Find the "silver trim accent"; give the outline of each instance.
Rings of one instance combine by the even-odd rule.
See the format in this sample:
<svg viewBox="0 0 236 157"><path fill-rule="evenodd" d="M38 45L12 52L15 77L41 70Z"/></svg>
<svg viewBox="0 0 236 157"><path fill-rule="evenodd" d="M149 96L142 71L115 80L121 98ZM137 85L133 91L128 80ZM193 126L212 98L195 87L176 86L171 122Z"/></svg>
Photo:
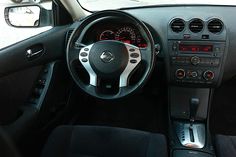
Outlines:
<svg viewBox="0 0 236 157"><path fill-rule="evenodd" d="M203 76L205 80L210 81L214 79L215 75L215 73L213 71L209 70L208 70L204 72ZM212 78L210 78L210 79L206 77L206 73L208 72L211 72L212 74Z"/></svg>
<svg viewBox="0 0 236 157"><path fill-rule="evenodd" d="M28 58L30 58L35 56L43 52L43 49L39 50L40 51L33 52L32 49L28 49L26 52L27 59Z"/></svg>
<svg viewBox="0 0 236 157"><path fill-rule="evenodd" d="M141 60L141 53L139 48L133 45L125 43L126 48L128 52L128 63L126 67L120 76L119 85L119 87L126 87L128 84L128 78L130 74L140 62ZM136 53L140 55L136 58L133 58L129 56L133 53ZM134 63L130 63L130 60L133 60L134 59L138 62ZM130 49L134 49L134 51L130 51Z"/></svg>
<svg viewBox="0 0 236 157"><path fill-rule="evenodd" d="M185 70L183 69L177 69L175 73L176 78L181 79L185 78L186 74ZM181 77L178 77L177 73L180 71L181 71L185 74Z"/></svg>
<svg viewBox="0 0 236 157"><path fill-rule="evenodd" d="M89 74L90 80L90 85L97 86L97 75L92 68L90 64L89 58L90 49L92 48L93 44L90 45L85 47L83 47L80 51L79 55L79 59L81 63ZM84 52L88 54L87 56L82 56L80 55L83 51ZM85 59L83 58L87 59L87 62L83 62L82 59ZM89 49L88 51L85 51L86 48Z"/></svg>
<svg viewBox="0 0 236 157"><path fill-rule="evenodd" d="M193 148L198 148L200 149L204 147L205 145L205 137L206 139L205 130L205 125L203 124L192 124L192 125L189 123L182 123L178 122L176 125L176 132L179 140L182 145L186 147ZM192 129L192 134L193 136L191 137L190 129ZM191 139L192 137L193 141Z"/></svg>

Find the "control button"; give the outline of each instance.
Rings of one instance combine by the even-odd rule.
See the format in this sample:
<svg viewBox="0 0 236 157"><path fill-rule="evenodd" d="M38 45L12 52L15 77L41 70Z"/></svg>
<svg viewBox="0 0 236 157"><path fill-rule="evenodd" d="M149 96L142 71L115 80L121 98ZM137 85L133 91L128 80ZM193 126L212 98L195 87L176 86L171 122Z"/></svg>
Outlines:
<svg viewBox="0 0 236 157"><path fill-rule="evenodd" d="M89 48L84 48L84 51L89 51Z"/></svg>
<svg viewBox="0 0 236 157"><path fill-rule="evenodd" d="M185 59L185 63L188 64L190 64L190 57L186 57Z"/></svg>
<svg viewBox="0 0 236 157"><path fill-rule="evenodd" d="M134 52L136 50L134 48L130 48L129 50L130 52Z"/></svg>
<svg viewBox="0 0 236 157"><path fill-rule="evenodd" d="M85 57L88 55L86 52L82 52L81 51L80 56Z"/></svg>
<svg viewBox="0 0 236 157"><path fill-rule="evenodd" d="M209 39L209 35L202 35L202 39Z"/></svg>
<svg viewBox="0 0 236 157"><path fill-rule="evenodd" d="M177 57L171 57L172 63L173 64L177 64L178 62Z"/></svg>
<svg viewBox="0 0 236 157"><path fill-rule="evenodd" d="M173 43L172 49L173 51L177 51L177 43Z"/></svg>
<svg viewBox="0 0 236 157"><path fill-rule="evenodd" d="M220 60L219 59L215 59L213 64L214 66L218 66L220 64Z"/></svg>
<svg viewBox="0 0 236 157"><path fill-rule="evenodd" d="M40 87L44 87L46 83L46 79L40 79L38 80L38 84Z"/></svg>
<svg viewBox="0 0 236 157"><path fill-rule="evenodd" d="M195 71L188 71L187 74L188 77L192 78L196 78L198 75L199 74Z"/></svg>
<svg viewBox="0 0 236 157"><path fill-rule="evenodd" d="M209 70L208 70L204 72L203 77L205 80L210 81L208 80L213 80L214 78L214 72L213 72Z"/></svg>
<svg viewBox="0 0 236 157"><path fill-rule="evenodd" d="M87 62L89 60L85 58L82 58L81 61L83 62Z"/></svg>
<svg viewBox="0 0 236 157"><path fill-rule="evenodd" d="M189 34L184 34L183 37L185 39L190 39L191 37L191 35Z"/></svg>
<svg viewBox="0 0 236 157"><path fill-rule="evenodd" d="M203 65L208 65L209 63L209 59L207 58L201 58L200 64Z"/></svg>
<svg viewBox="0 0 236 157"><path fill-rule="evenodd" d="M220 47L216 47L214 48L215 52L220 52L221 50L221 48Z"/></svg>
<svg viewBox="0 0 236 157"><path fill-rule="evenodd" d="M192 71L194 72L191 72L191 76L194 78L198 76L198 73L196 71Z"/></svg>
<svg viewBox="0 0 236 157"><path fill-rule="evenodd" d="M132 53L131 52L130 57L134 58L138 58L139 56L139 54L137 53Z"/></svg>
<svg viewBox="0 0 236 157"><path fill-rule="evenodd" d="M191 59L191 63L194 65L196 65L200 63L200 58L196 56L193 56Z"/></svg>
<svg viewBox="0 0 236 157"><path fill-rule="evenodd" d="M183 79L185 76L185 70L183 69L177 69L175 74L178 79Z"/></svg>
<svg viewBox="0 0 236 157"><path fill-rule="evenodd" d="M138 60L132 59L131 58L130 63L134 64L138 62L136 61Z"/></svg>
<svg viewBox="0 0 236 157"><path fill-rule="evenodd" d="M186 58L184 57L176 57L175 60L176 63L183 64L186 62Z"/></svg>

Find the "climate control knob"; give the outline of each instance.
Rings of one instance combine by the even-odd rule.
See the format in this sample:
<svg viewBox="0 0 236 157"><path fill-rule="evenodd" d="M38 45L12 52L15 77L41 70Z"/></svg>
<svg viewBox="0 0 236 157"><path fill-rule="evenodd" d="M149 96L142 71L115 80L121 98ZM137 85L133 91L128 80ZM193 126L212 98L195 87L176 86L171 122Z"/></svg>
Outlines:
<svg viewBox="0 0 236 157"><path fill-rule="evenodd" d="M178 79L183 79L185 76L185 70L183 69L177 69L175 74Z"/></svg>
<svg viewBox="0 0 236 157"><path fill-rule="evenodd" d="M200 63L200 58L196 56L192 56L194 57L191 57L191 63L194 65L196 65Z"/></svg>
<svg viewBox="0 0 236 157"><path fill-rule="evenodd" d="M205 80L210 81L208 80L213 80L214 78L214 72L213 72L209 70L208 70L204 72L203 77Z"/></svg>

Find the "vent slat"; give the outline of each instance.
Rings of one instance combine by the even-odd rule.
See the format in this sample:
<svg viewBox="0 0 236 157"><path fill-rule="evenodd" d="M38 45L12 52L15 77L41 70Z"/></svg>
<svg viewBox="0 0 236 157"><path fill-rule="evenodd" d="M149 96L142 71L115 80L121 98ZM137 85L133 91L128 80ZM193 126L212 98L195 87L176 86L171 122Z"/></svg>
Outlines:
<svg viewBox="0 0 236 157"><path fill-rule="evenodd" d="M216 34L216 33L220 33L221 32L223 28L223 24L221 20L217 19L215 19L211 20L208 24L208 28L209 32Z"/></svg>
<svg viewBox="0 0 236 157"><path fill-rule="evenodd" d="M65 40L66 47L68 43L70 38L73 31L73 29L72 29L68 31L66 35L66 42Z"/></svg>
<svg viewBox="0 0 236 157"><path fill-rule="evenodd" d="M203 27L203 21L200 19L195 19L191 21L189 25L190 32L191 30L193 33L197 33L202 31Z"/></svg>
<svg viewBox="0 0 236 157"><path fill-rule="evenodd" d="M184 20L177 18L179 19L176 19L172 20L171 25L171 27L172 31L178 33L183 31L185 27L185 23Z"/></svg>

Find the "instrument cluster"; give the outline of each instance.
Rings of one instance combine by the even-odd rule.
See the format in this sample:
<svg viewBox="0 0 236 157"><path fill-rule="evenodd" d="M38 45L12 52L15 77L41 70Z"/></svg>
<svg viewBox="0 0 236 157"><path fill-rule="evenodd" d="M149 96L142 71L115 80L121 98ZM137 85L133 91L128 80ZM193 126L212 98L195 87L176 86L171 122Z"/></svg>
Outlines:
<svg viewBox="0 0 236 157"><path fill-rule="evenodd" d="M137 29L136 29L131 25L125 24L121 25L117 25L113 24L115 25L110 25L103 27L99 29L98 30L96 34L97 34L96 40L98 41L105 40L115 40L130 44L134 45L138 47L143 48L147 47L147 43L146 42L141 35Z"/></svg>

